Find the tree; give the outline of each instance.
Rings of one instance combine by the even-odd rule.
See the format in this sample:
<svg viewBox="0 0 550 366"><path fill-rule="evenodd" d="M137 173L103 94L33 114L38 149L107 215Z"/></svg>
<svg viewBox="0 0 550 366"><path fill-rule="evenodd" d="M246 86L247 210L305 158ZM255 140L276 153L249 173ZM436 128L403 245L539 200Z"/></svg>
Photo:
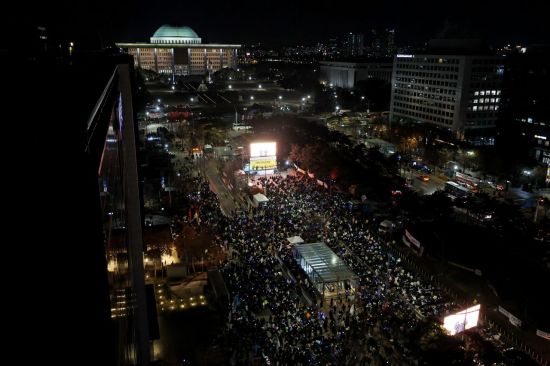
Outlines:
<svg viewBox="0 0 550 366"><path fill-rule="evenodd" d="M354 92L358 97L365 96L365 100L368 101L369 110L385 111L389 109L390 100L391 96L391 86L386 82L382 80L376 79L366 79L366 80L357 81Z"/></svg>

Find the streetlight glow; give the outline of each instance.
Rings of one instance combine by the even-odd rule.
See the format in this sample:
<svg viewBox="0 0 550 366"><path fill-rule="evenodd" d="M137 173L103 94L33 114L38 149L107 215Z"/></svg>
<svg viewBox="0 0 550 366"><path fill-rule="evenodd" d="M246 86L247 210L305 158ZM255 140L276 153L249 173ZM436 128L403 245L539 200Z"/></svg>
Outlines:
<svg viewBox="0 0 550 366"><path fill-rule="evenodd" d="M254 100L254 96L250 96L250 99L253 100Z"/></svg>
<svg viewBox="0 0 550 366"><path fill-rule="evenodd" d="M279 100L282 100L283 97L280 95L278 97Z"/></svg>

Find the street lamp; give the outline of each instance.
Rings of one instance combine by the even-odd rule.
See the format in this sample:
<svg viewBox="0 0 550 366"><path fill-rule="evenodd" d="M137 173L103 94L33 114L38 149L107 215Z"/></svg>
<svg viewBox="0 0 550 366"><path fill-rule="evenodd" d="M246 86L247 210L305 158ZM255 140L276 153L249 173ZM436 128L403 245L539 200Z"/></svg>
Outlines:
<svg viewBox="0 0 550 366"><path fill-rule="evenodd" d="M254 96L250 96L250 99L253 100L254 100Z"/></svg>
<svg viewBox="0 0 550 366"><path fill-rule="evenodd" d="M262 87L261 83L260 85L259 83L258 88L261 89Z"/></svg>
<svg viewBox="0 0 550 366"><path fill-rule="evenodd" d="M228 85L228 88L231 89L232 89L232 85Z"/></svg>
<svg viewBox="0 0 550 366"><path fill-rule="evenodd" d="M278 97L279 100L282 100L283 97L280 95Z"/></svg>

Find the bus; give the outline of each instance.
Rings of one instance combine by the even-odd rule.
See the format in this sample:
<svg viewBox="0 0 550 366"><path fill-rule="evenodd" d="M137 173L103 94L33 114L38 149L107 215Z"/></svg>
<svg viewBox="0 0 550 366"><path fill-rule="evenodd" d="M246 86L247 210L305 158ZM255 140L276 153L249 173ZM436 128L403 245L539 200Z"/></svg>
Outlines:
<svg viewBox="0 0 550 366"><path fill-rule="evenodd" d="M469 189L455 182L451 181L447 181L445 184L445 192L454 199L459 198L464 198L468 197L472 194L471 193Z"/></svg>

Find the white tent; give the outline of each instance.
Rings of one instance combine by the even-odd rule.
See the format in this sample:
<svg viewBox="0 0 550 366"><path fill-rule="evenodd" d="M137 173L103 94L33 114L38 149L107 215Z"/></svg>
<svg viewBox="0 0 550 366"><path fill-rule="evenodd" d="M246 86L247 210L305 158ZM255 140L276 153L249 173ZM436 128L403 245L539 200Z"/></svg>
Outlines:
<svg viewBox="0 0 550 366"><path fill-rule="evenodd" d="M258 193L253 196L255 206L257 206L261 203L267 203L269 200L266 196L260 193Z"/></svg>
<svg viewBox="0 0 550 366"><path fill-rule="evenodd" d="M287 238L287 241L291 244L299 244L304 242L304 240L299 236L295 236Z"/></svg>

